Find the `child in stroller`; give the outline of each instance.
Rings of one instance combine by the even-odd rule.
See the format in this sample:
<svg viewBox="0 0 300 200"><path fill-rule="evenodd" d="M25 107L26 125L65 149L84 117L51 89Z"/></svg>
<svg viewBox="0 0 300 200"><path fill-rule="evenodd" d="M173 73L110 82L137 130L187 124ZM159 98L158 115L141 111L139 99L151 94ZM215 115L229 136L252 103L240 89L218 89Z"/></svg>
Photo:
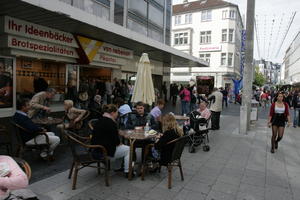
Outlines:
<svg viewBox="0 0 300 200"><path fill-rule="evenodd" d="M208 135L209 129L210 119L211 115L209 110L206 108L206 104L203 102L204 103L200 103L199 109L190 113L190 119L188 124L187 122L184 128L184 133L189 135L190 140L189 141L189 150L190 154L195 152L195 147L202 145L203 147L203 151L209 151L210 149L209 145L206 143L209 143L209 139Z"/></svg>

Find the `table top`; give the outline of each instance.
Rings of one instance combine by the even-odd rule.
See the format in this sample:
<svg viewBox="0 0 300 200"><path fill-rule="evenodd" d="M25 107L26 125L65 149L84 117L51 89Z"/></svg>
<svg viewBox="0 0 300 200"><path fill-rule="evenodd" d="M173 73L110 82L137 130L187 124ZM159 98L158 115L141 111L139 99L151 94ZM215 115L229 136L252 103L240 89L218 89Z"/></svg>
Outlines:
<svg viewBox="0 0 300 200"><path fill-rule="evenodd" d="M58 124L63 123L63 119L61 118L57 118L47 117L49 118L45 117L47 118L41 118L33 119L32 121L37 124L46 125L54 125Z"/></svg>
<svg viewBox="0 0 300 200"><path fill-rule="evenodd" d="M134 139L141 140L150 139L156 137L157 134L153 135L146 134L145 136L144 131L140 132L136 132L133 130L119 130L119 135L127 139Z"/></svg>
<svg viewBox="0 0 300 200"><path fill-rule="evenodd" d="M174 115L175 119L178 120L189 120L189 117L187 116L178 115Z"/></svg>

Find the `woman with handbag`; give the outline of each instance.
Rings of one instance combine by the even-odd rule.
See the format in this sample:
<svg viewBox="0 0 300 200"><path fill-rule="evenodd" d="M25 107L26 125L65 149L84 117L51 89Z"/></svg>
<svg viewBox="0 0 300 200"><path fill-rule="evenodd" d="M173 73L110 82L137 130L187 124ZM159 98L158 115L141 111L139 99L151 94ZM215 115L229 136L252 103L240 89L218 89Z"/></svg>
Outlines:
<svg viewBox="0 0 300 200"><path fill-rule="evenodd" d="M283 102L284 97L283 93L279 92L276 97L274 103L272 103L270 110L268 124L269 127L272 127L271 149L271 153L273 153L276 151L273 149L278 149L278 144L280 140L281 140L283 136L286 123L288 120L288 127L291 123L291 119L289 113L289 107L287 103Z"/></svg>

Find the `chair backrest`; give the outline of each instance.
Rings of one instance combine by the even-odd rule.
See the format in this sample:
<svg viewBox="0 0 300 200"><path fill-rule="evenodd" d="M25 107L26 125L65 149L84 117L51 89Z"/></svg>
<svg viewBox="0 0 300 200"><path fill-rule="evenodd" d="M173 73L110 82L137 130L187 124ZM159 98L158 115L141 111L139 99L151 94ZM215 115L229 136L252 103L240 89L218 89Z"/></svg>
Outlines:
<svg viewBox="0 0 300 200"><path fill-rule="evenodd" d="M84 143L85 142L80 141L80 139L76 138L76 133L74 133L70 131L66 130L65 133L66 137L67 135L69 145L71 149L72 154L74 159L78 159L80 155L84 154L88 154L88 149Z"/></svg>
<svg viewBox="0 0 300 200"><path fill-rule="evenodd" d="M30 179L32 174L30 165L24 160L20 158L14 157L14 159L16 162L20 167L26 174L28 178L29 181Z"/></svg>
<svg viewBox="0 0 300 200"><path fill-rule="evenodd" d="M25 143L24 142L21 135L21 130L27 132L29 132L26 129L16 123L12 120L10 120L10 124L12 125L13 131L15 134L17 141L18 145L20 145L24 146Z"/></svg>
<svg viewBox="0 0 300 200"><path fill-rule="evenodd" d="M91 119L90 121L89 119L88 125L89 131L93 131L94 128L96 123L99 119Z"/></svg>
<svg viewBox="0 0 300 200"><path fill-rule="evenodd" d="M175 161L180 159L186 143L188 140L189 136L187 134L186 136L182 136L168 143L169 144L175 143L174 144L174 149L173 149L171 162Z"/></svg>

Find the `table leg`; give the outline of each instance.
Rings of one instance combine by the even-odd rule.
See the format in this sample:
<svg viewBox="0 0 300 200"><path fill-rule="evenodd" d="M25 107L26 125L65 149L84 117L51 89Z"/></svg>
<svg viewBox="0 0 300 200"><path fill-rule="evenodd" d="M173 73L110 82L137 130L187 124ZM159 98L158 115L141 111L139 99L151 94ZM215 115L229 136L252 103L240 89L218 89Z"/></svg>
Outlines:
<svg viewBox="0 0 300 200"><path fill-rule="evenodd" d="M135 139L129 139L130 147L129 163L128 179L128 180L132 180L133 166L132 167L133 154Z"/></svg>

